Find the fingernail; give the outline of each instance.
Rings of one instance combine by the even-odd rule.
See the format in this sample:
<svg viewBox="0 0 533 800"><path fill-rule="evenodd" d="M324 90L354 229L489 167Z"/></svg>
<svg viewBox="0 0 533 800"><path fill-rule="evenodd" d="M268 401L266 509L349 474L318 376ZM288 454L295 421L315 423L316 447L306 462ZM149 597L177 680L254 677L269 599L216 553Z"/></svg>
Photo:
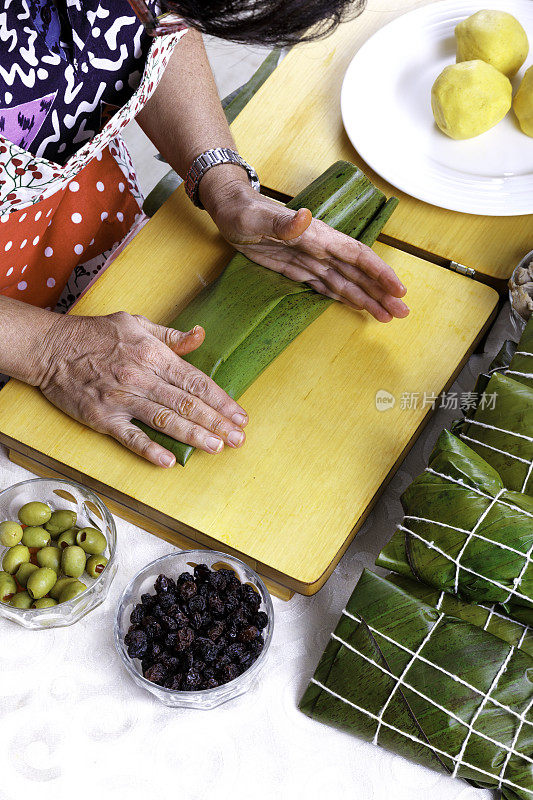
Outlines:
<svg viewBox="0 0 533 800"><path fill-rule="evenodd" d="M162 454L159 459L159 461L162 466L167 468L173 466L175 462L175 458L172 455L168 454Z"/></svg>
<svg viewBox="0 0 533 800"><path fill-rule="evenodd" d="M237 413L233 415L232 420L233 422L241 427L245 425L246 424L248 420L247 416L241 413Z"/></svg>
<svg viewBox="0 0 533 800"><path fill-rule="evenodd" d="M223 447L223 441L216 437L208 437L206 444L209 449L213 452L219 452Z"/></svg>
<svg viewBox="0 0 533 800"><path fill-rule="evenodd" d="M239 431L231 431L228 436L228 443L235 447L239 447L243 443L245 436L243 432Z"/></svg>

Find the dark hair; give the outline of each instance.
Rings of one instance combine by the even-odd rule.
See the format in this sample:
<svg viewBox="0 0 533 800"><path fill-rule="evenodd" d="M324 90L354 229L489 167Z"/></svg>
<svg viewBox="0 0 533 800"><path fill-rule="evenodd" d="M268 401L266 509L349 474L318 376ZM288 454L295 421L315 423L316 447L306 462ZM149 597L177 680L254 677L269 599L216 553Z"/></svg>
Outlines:
<svg viewBox="0 0 533 800"><path fill-rule="evenodd" d="M301 41L307 41L327 35L341 22L360 13L364 7L366 0L166 0L165 5L180 15L195 29L223 39L242 43L277 46L288 46Z"/></svg>

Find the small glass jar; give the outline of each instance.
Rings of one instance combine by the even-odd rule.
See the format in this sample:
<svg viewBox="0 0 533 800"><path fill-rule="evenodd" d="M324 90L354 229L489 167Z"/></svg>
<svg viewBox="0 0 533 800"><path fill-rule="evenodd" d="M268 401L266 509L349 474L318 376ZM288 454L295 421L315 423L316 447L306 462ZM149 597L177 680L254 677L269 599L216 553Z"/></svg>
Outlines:
<svg viewBox="0 0 533 800"><path fill-rule="evenodd" d="M116 647L126 669L137 685L150 692L161 702L170 707L209 709L214 708L246 692L250 687L264 666L272 638L274 626L274 613L271 597L262 580L254 571L243 562L224 553L204 550L178 551L160 558L144 567L132 580L123 593L117 611L114 633ZM139 603L142 594L154 592L154 584L160 573L175 579L182 573L187 571L192 572L197 564L205 564L212 569L224 568L233 570L241 582L252 584L261 597L261 609L267 613L268 625L262 632L264 639L264 647L255 662L241 675L228 683L215 688L196 691L185 691L169 689L145 679L140 670L140 661L130 659L124 642L124 638L130 626L130 615L135 605Z"/></svg>
<svg viewBox="0 0 533 800"><path fill-rule="evenodd" d="M87 584L87 589L72 600L44 609L20 609L0 602L0 615L29 629L34 630L69 626L75 623L103 603L107 596L111 584L117 572L116 550L117 546L117 536L115 523L111 514L96 494L77 483L58 479L32 479L14 485L0 492L0 521L17 520L20 507L26 503L36 501L47 503L53 511L65 509L75 511L77 515L76 525L80 527L95 527L101 530L108 542L108 549L105 554L108 559L108 565L95 580L84 574L80 580ZM6 549L0 545L0 562Z"/></svg>

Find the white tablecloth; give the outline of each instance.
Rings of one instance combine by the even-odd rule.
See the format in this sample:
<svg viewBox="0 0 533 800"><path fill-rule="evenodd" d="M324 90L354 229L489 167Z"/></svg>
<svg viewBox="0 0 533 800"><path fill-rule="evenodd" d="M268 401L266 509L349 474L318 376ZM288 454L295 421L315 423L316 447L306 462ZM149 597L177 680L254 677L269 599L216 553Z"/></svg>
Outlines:
<svg viewBox="0 0 533 800"><path fill-rule="evenodd" d="M249 694L208 712L168 709L136 686L125 672L114 649L112 634L115 609L123 587L140 567L171 550L170 545L119 519L119 571L106 603L72 628L30 632L0 619L0 800L64 800L68 797L139 800L172 797L182 800L261 800L265 798L319 800L340 796L370 800L410 800L423 794L432 800L488 800L492 793L475 790L462 781L442 776L307 718L297 710L297 703L363 567L372 567L377 552L392 534L401 517L400 494L425 465L438 434L458 413L438 411L403 464L326 586L314 598L294 597L289 603L274 600L276 619L274 639L266 667ZM477 375L491 358L473 356L452 389L460 393L472 389ZM10 463L0 448L0 488L30 477L28 472ZM487 343L487 351L493 354L512 333L505 308Z"/></svg>

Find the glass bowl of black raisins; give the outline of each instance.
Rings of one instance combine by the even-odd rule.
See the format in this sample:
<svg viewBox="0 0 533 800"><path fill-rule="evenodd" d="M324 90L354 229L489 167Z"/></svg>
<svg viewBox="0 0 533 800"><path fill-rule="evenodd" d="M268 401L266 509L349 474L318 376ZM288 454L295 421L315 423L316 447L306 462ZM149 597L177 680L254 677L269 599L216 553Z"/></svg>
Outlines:
<svg viewBox="0 0 533 800"><path fill-rule="evenodd" d="M118 607L114 633L116 647L126 669L138 686L150 692L167 706L207 709L213 708L248 691L264 665L273 634L274 616L271 597L260 577L246 564L221 552L191 550L174 552L151 563L139 572L125 589Z"/></svg>

